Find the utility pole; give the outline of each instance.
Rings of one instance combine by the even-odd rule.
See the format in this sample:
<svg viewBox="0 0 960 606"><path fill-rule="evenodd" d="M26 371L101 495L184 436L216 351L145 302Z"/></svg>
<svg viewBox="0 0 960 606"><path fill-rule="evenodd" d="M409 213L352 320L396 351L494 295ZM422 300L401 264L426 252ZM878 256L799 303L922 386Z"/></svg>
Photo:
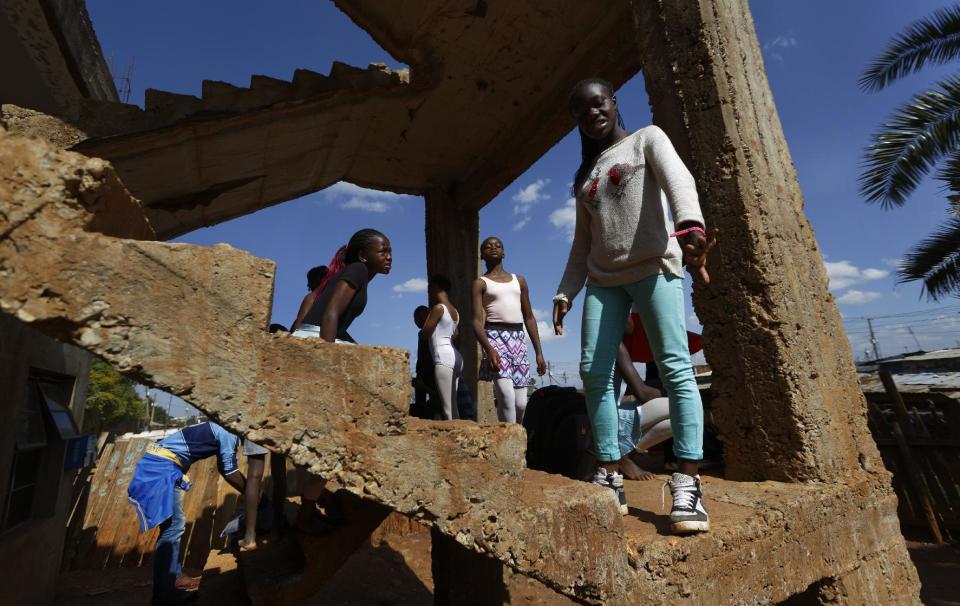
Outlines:
<svg viewBox="0 0 960 606"><path fill-rule="evenodd" d="M880 356L878 344L873 328L872 322L872 318L866 318L868 325L869 329L870 339L875 357L875 361L880 359Z"/></svg>
<svg viewBox="0 0 960 606"><path fill-rule="evenodd" d="M148 411L147 426L146 430L147 432L151 431L152 427L154 411L155 403L156 401L153 395L148 394L148 400L147 398L148 407Z"/></svg>
<svg viewBox="0 0 960 606"><path fill-rule="evenodd" d="M918 351L923 351L923 349L912 329L910 326L907 326L907 329L910 334L913 338L917 346Z"/></svg>

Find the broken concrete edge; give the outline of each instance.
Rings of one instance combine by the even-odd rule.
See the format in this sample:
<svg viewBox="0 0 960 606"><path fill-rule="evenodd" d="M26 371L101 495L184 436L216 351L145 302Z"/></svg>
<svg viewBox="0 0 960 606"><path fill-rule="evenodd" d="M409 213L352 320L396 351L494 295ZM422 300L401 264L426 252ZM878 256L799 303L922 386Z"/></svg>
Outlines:
<svg viewBox="0 0 960 606"><path fill-rule="evenodd" d="M40 138L51 143L60 148L68 148L87 138L88 134L83 130L57 117L38 111L11 104L0 104L0 128L4 129L11 135Z"/></svg>
<svg viewBox="0 0 960 606"><path fill-rule="evenodd" d="M62 208L59 212L70 212L83 230L136 240L153 240L155 236L138 200L132 197L120 181L109 161L60 150L41 138L28 138L12 134L0 127L0 163L9 169L51 172L57 176L46 185L53 189L43 189L43 195L35 199L21 202L21 212L6 217L1 224L4 237L21 222L42 211L46 205L56 204ZM10 195L20 197L40 190L21 191L12 187Z"/></svg>
<svg viewBox="0 0 960 606"><path fill-rule="evenodd" d="M896 496L890 488L885 474L856 473L845 482L786 484L777 482L743 483L742 496L735 493L717 497L724 502L761 511L762 516L689 538L647 543L626 542L631 560L639 575L638 592L623 604L717 604L732 603L745 594L754 596L759 603L778 603L825 579L838 579L855 575L864 562L888 556L886 566L905 582L901 586L885 588L890 599L879 603L917 603L909 588L916 587L916 571L910 564L898 527ZM855 598L852 603L870 603L871 595L864 593L862 602Z"/></svg>
<svg viewBox="0 0 960 606"><path fill-rule="evenodd" d="M414 89L421 91L433 88L442 72L442 54L436 50L419 47L411 47L392 36L389 24L380 23L374 20L361 8L343 0L333 0L336 7L354 24L366 33L395 59L409 66L406 70L406 80Z"/></svg>

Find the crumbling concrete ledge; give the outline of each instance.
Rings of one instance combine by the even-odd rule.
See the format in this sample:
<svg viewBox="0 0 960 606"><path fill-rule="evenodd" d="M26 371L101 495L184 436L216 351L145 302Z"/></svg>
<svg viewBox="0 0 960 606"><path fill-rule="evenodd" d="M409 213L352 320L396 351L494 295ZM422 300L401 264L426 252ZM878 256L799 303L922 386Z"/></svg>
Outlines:
<svg viewBox="0 0 960 606"><path fill-rule="evenodd" d="M206 247L150 241L152 230L108 163L0 132L0 309L52 337L96 353L139 382L178 394L233 431L289 455L298 463L354 493L379 502L437 528L467 548L490 555L564 593L597 603L626 593L632 580L623 545L623 524L612 495L592 486L542 474L532 483L524 469L525 434L519 426L482 427L468 422L435 423L406 418L409 396L408 352L393 348L337 345L268 333L275 264L224 245Z"/></svg>
<svg viewBox="0 0 960 606"><path fill-rule="evenodd" d="M859 473L850 475L848 482L812 483L738 482L706 477L704 490L713 525L712 533L683 538L670 536L662 516L649 515L659 510L659 491L654 482L627 483L627 495L632 514L625 519L626 546L638 577L637 593L626 604L775 604L802 593L811 600L795 603L888 604L918 604L918 580L899 532L896 497L883 474L873 475ZM832 591L843 597L833 602L818 594Z"/></svg>

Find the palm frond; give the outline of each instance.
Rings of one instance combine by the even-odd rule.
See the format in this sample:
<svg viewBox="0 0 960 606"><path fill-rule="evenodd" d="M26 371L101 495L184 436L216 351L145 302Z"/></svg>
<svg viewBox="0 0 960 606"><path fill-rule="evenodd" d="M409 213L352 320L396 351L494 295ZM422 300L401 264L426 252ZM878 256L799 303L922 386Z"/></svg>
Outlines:
<svg viewBox="0 0 960 606"><path fill-rule="evenodd" d="M918 95L896 110L893 116L871 138L871 143L865 150L864 171L860 178L860 192L871 203L879 202L884 209L902 205L921 180L942 157L960 148L960 79L953 77L939 84L937 88Z"/></svg>
<svg viewBox="0 0 960 606"><path fill-rule="evenodd" d="M898 272L898 283L921 280L923 284L923 290L928 299L936 301L948 295L960 296L960 218L952 218L938 231L928 238L917 244L906 256Z"/></svg>
<svg viewBox="0 0 960 606"><path fill-rule="evenodd" d="M870 64L859 81L860 87L867 92L876 92L896 80L919 70L928 63L942 64L960 57L960 4L936 10L932 15L912 23L902 32L895 37L881 55Z"/></svg>
<svg viewBox="0 0 960 606"><path fill-rule="evenodd" d="M960 150L955 150L948 158L937 172L936 178L944 183L944 189L946 193L948 204L948 214L955 216L960 216Z"/></svg>

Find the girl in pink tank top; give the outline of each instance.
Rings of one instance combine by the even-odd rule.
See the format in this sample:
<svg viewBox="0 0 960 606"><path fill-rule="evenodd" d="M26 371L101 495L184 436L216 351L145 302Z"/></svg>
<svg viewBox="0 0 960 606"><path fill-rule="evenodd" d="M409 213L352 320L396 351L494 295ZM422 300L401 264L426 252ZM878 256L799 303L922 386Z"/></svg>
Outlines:
<svg viewBox="0 0 960 606"><path fill-rule="evenodd" d="M487 269L485 274L474 282L473 289L474 309L473 328L483 351L479 379L493 381L499 421L522 423L527 399L527 389L530 379L526 340L527 332L534 347L538 374L542 377L546 370L535 318L530 304L527 283L523 276L509 273L503 268L504 248L500 238L490 237L483 241L480 252Z"/></svg>

